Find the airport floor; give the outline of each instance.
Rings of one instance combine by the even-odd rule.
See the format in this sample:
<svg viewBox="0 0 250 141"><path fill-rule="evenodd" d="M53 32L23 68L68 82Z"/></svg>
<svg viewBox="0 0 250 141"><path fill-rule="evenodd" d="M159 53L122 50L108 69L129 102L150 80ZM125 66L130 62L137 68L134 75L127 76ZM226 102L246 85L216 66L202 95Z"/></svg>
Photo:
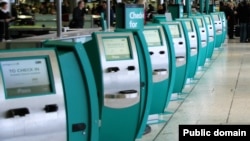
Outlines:
<svg viewBox="0 0 250 141"><path fill-rule="evenodd" d="M250 60L250 43L239 43L239 38L238 38L228 40L220 49L215 50L212 59L206 63L204 68L200 69L197 72L195 79L187 84L184 89L183 94L173 95L169 105L166 109L166 114L162 114L157 122L152 124L149 124L151 128L151 132L145 135L137 141L178 141L178 126L182 124L249 124L250 122L250 101Z"/></svg>

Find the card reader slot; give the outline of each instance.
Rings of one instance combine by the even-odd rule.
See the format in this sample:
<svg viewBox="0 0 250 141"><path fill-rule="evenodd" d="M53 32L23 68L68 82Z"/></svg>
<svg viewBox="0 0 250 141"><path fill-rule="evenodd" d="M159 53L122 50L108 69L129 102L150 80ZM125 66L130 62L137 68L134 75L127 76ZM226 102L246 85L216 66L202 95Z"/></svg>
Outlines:
<svg viewBox="0 0 250 141"><path fill-rule="evenodd" d="M191 38L195 38L194 34L193 36L192 34Z"/></svg>
<svg viewBox="0 0 250 141"><path fill-rule="evenodd" d="M183 56L177 56L176 59L176 61L180 61L178 62L183 61L185 60L185 57Z"/></svg>
<svg viewBox="0 0 250 141"><path fill-rule="evenodd" d="M167 74L167 69L161 68L163 69L155 69L154 71L154 75L163 75Z"/></svg>
<svg viewBox="0 0 250 141"><path fill-rule="evenodd" d="M138 92L135 90L122 90L124 91L119 91L118 94L105 94L105 98L112 99L128 99L137 98L138 96Z"/></svg>
<svg viewBox="0 0 250 141"><path fill-rule="evenodd" d="M205 32L205 30L200 31L203 32Z"/></svg>
<svg viewBox="0 0 250 141"><path fill-rule="evenodd" d="M209 27L209 29L212 29L212 27Z"/></svg>
<svg viewBox="0 0 250 141"><path fill-rule="evenodd" d="M54 112L58 111L58 106L56 104L52 104L50 105L45 105L45 108L44 109L46 113Z"/></svg>
<svg viewBox="0 0 250 141"><path fill-rule="evenodd" d="M194 47L189 48L192 50L196 50L198 48Z"/></svg>
<svg viewBox="0 0 250 141"><path fill-rule="evenodd" d="M165 51L160 51L159 54L165 54Z"/></svg>
<svg viewBox="0 0 250 141"><path fill-rule="evenodd" d="M151 51L149 52L151 56L152 55L155 53Z"/></svg>
<svg viewBox="0 0 250 141"><path fill-rule="evenodd" d="M29 109L25 107L23 108L11 109L7 111L6 116L8 118L12 118L16 116L18 116L22 117L26 115L26 114L30 114Z"/></svg>
<svg viewBox="0 0 250 141"><path fill-rule="evenodd" d="M135 66L129 66L128 65L127 70L131 71L135 70Z"/></svg>
<svg viewBox="0 0 250 141"><path fill-rule="evenodd" d="M107 67L107 72L116 72L120 70L118 67L109 67L108 69Z"/></svg>
<svg viewBox="0 0 250 141"><path fill-rule="evenodd" d="M182 45L183 43L184 42L179 42L179 45Z"/></svg>

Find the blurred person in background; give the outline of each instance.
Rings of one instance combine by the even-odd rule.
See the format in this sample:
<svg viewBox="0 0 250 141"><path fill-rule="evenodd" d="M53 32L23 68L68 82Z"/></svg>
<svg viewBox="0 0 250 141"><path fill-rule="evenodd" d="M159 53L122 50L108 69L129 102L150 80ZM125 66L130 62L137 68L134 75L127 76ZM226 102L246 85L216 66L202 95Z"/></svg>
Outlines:
<svg viewBox="0 0 250 141"><path fill-rule="evenodd" d="M0 42L1 42L4 40L2 39L9 40L9 23L15 19L15 18L11 16L8 10L8 3L6 2L1 2L0 5Z"/></svg>

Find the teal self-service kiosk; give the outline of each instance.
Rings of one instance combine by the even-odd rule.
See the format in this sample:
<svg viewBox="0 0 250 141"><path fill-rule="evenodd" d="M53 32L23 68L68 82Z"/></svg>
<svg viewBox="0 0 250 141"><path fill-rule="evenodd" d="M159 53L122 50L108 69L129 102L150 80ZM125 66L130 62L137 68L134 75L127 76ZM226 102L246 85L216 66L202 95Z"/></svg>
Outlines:
<svg viewBox="0 0 250 141"><path fill-rule="evenodd" d="M183 29L180 21L171 21L173 22L168 22L162 23L166 31L166 34L170 34L172 39L176 61L175 60L176 70L174 84L173 93L181 93L183 89L187 79L187 72L188 66L187 66L189 59L190 58L187 58L190 51L187 49L189 49L189 45L187 48L187 46Z"/></svg>
<svg viewBox="0 0 250 141"><path fill-rule="evenodd" d="M190 51L189 55L188 59L189 57L188 67L189 65L187 77L190 78L194 78L198 67L198 47L199 43L195 26L194 27L194 23L192 19L193 18L182 18L180 19L176 19L181 21L184 31L186 42L190 48L189 51Z"/></svg>
<svg viewBox="0 0 250 141"><path fill-rule="evenodd" d="M40 140L53 141L57 140L64 141L73 141L80 140L85 141L94 140L98 140L99 128L98 100L96 94L96 89L93 74L90 68L90 64L81 44L67 44L63 43L60 48L27 49L17 50L8 50L0 52L0 81L1 93L0 98L1 104L0 113L0 126L1 130L0 135L1 140L6 141L23 141Z"/></svg>
<svg viewBox="0 0 250 141"><path fill-rule="evenodd" d="M219 15L222 21L222 41L220 42L224 43L227 37L227 28L228 30L227 24L227 20L225 14L225 12L219 12Z"/></svg>
<svg viewBox="0 0 250 141"><path fill-rule="evenodd" d="M207 54L206 58L209 59L211 59L214 51L215 43L215 29L213 20L211 16L209 15L203 15L206 23L207 24L208 36Z"/></svg>
<svg viewBox="0 0 250 141"><path fill-rule="evenodd" d="M206 24L204 20L204 17L201 15L197 16L193 16L192 18L193 18L197 33L198 36L197 37L201 39L197 39L200 41L199 54L199 59L198 66L204 66L206 61L207 48L208 44L208 34Z"/></svg>
<svg viewBox="0 0 250 141"><path fill-rule="evenodd" d="M222 43L223 29L222 20L219 15L220 14L216 12L214 13L210 13L210 15L211 15L214 22L215 28L215 34L216 32L215 36L216 34L215 39L215 48L220 48Z"/></svg>
<svg viewBox="0 0 250 141"><path fill-rule="evenodd" d="M144 34L147 43L152 65L153 91L152 102L150 108L150 114L155 114L164 113L164 110L167 106L170 100L172 91L173 91L173 83L170 82L173 81L174 77L175 69L175 59L172 54L174 54L173 50L170 49L170 46L172 46L172 42L170 38L169 34L165 35L164 30L162 26L158 24L150 24L152 25L148 25L144 26L143 34Z"/></svg>
<svg viewBox="0 0 250 141"><path fill-rule="evenodd" d="M129 31L125 32L119 31L121 32L98 32L92 34L92 40L84 44L84 45L89 57L95 77L98 92L100 108L100 134L99 141L134 141L137 137L141 137L146 126L152 96L152 69L146 42L141 40L143 34L138 32L138 34Z"/></svg>

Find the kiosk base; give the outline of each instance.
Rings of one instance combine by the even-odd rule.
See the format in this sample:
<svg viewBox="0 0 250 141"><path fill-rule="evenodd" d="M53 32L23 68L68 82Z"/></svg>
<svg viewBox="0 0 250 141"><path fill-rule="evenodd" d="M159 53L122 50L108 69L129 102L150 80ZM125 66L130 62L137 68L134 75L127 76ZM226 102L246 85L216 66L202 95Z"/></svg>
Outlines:
<svg viewBox="0 0 250 141"><path fill-rule="evenodd" d="M145 135L151 132L152 131L151 126L147 125L146 126L146 127L144 131L143 135Z"/></svg>

